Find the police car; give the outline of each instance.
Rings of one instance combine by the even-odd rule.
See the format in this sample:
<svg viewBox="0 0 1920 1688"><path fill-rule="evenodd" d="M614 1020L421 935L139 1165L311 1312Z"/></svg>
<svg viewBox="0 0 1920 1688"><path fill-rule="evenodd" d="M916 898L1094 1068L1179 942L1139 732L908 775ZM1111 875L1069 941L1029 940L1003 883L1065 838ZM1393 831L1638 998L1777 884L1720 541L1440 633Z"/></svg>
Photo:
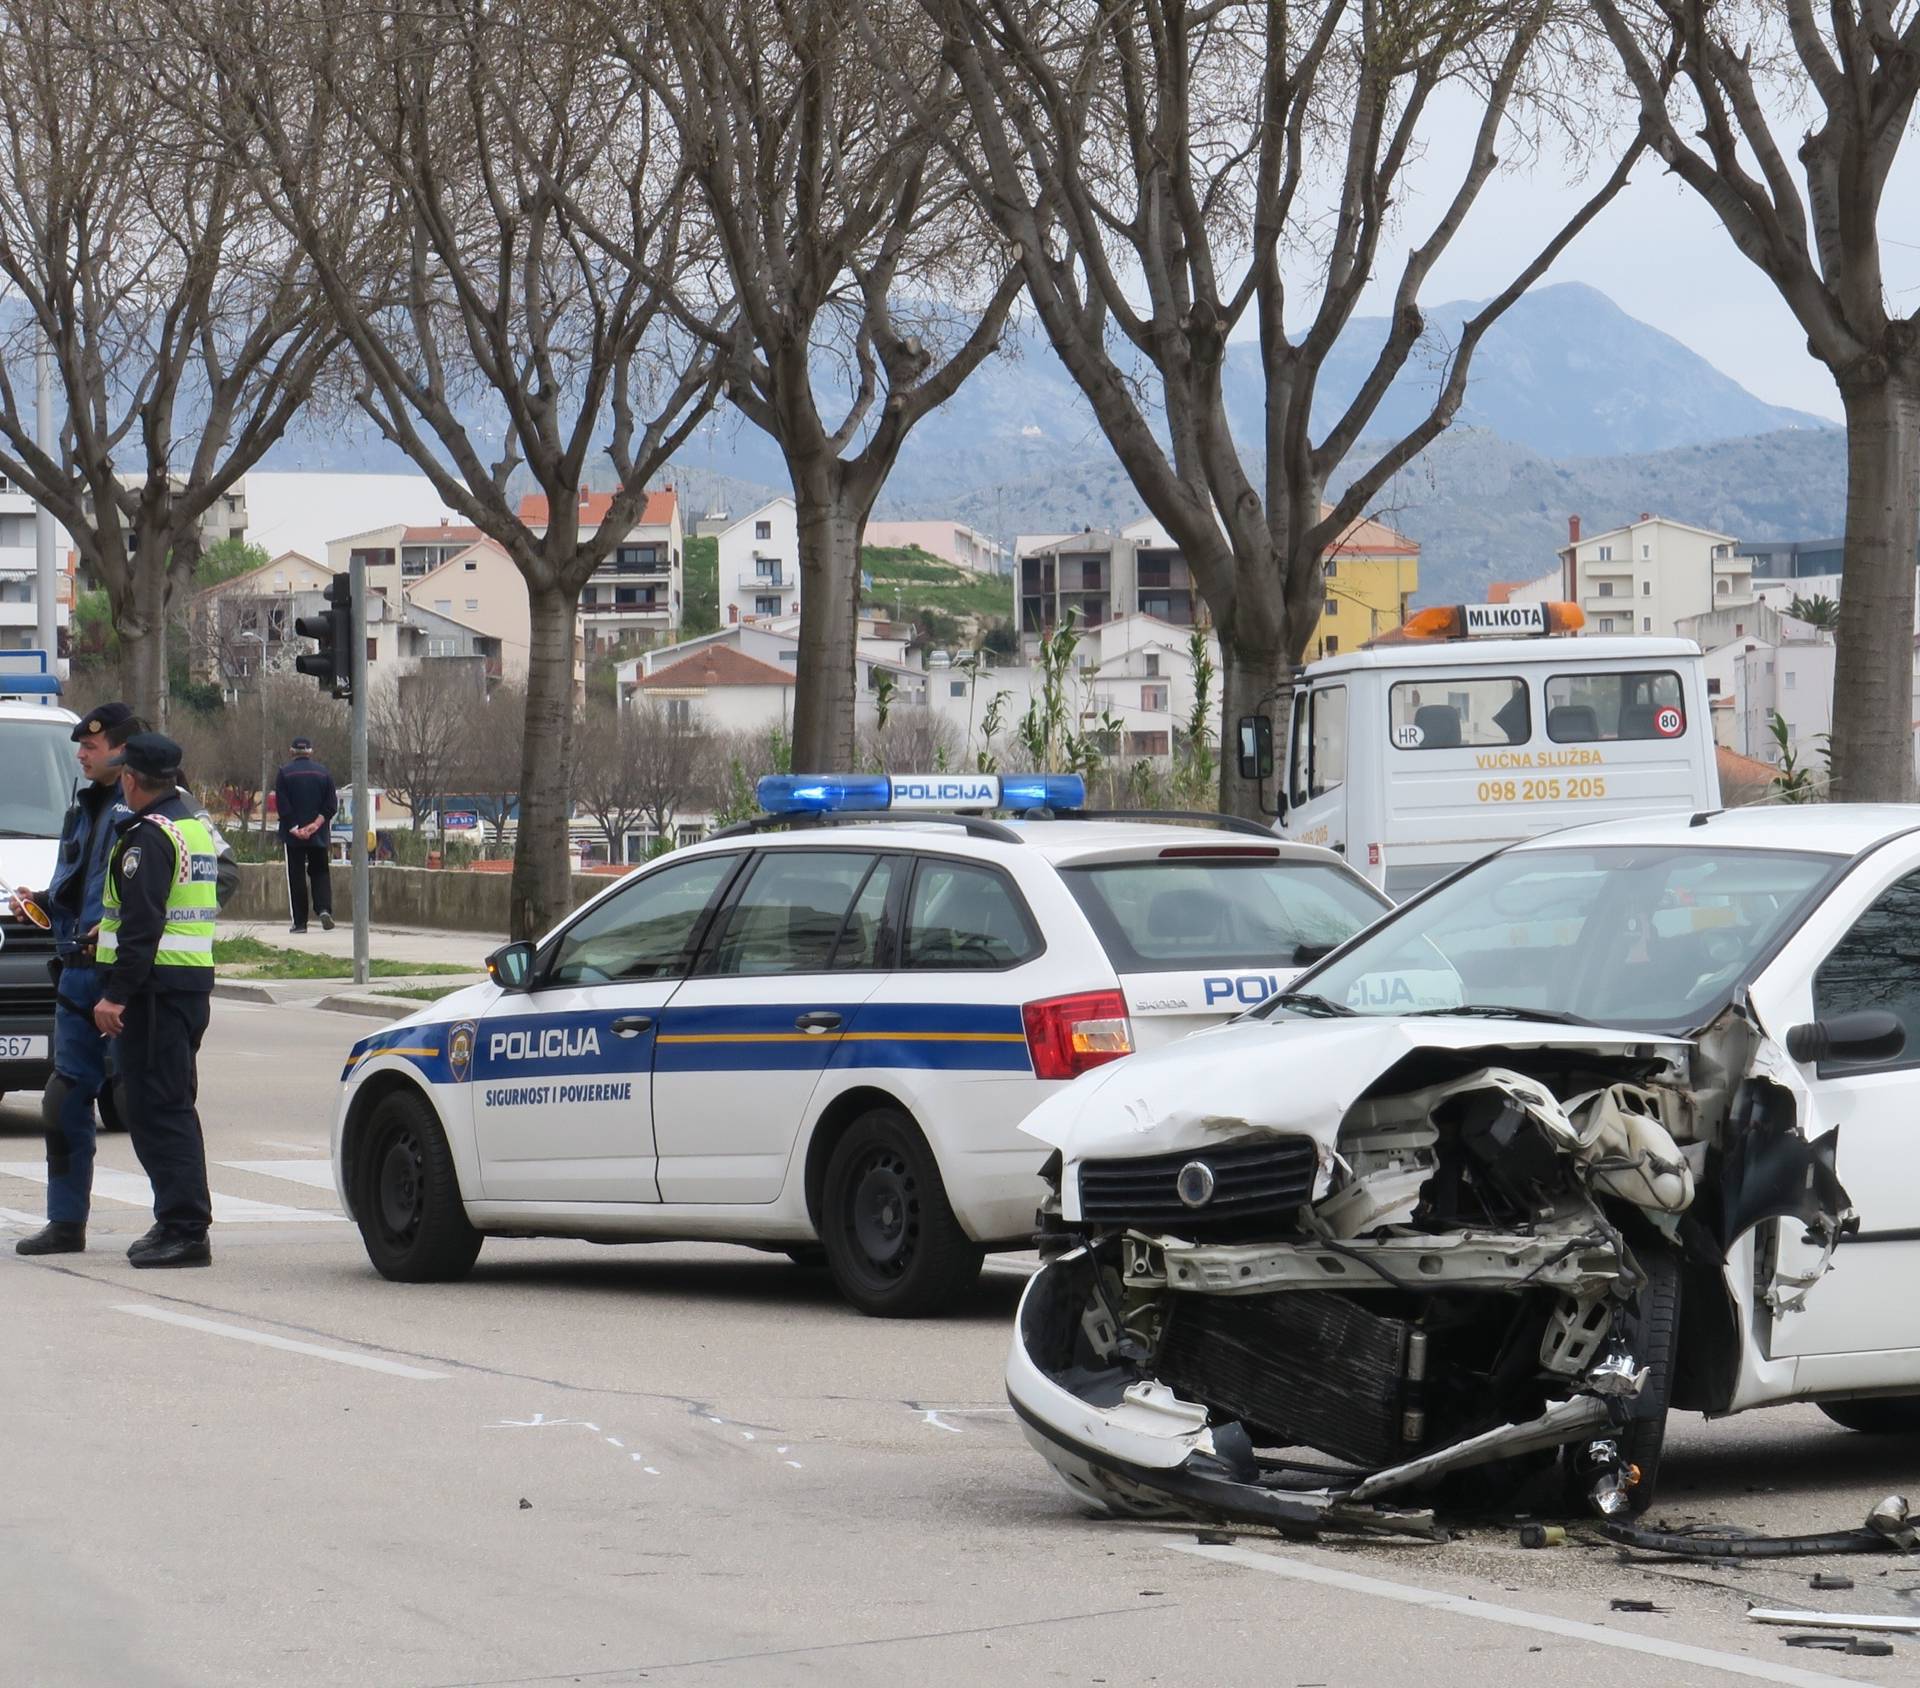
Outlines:
<svg viewBox="0 0 1920 1688"><path fill-rule="evenodd" d="M490 982L461 991L354 1045L334 1130L335 1181L379 1272L406 1281L459 1278L489 1235L740 1241L825 1261L848 1300L873 1315L936 1311L975 1280L985 1251L1026 1246L1042 1189L1036 1145L1017 1128L1035 1103L1083 1071L1237 1014L1382 914L1388 901L1334 855L1226 817L1089 817L1077 776L771 776L758 787L765 814L620 880L537 944L509 944L489 959Z"/></svg>

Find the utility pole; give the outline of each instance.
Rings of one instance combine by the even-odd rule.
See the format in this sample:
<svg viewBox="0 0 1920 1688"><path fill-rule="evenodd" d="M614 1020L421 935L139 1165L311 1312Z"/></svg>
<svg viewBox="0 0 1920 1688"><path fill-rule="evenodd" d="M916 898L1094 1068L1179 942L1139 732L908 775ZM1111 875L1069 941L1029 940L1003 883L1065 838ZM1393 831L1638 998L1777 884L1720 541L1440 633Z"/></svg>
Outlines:
<svg viewBox="0 0 1920 1688"><path fill-rule="evenodd" d="M36 639L46 654L49 672L57 675L58 637L53 517L43 502L36 501L35 527L36 543ZM42 454L51 458L54 448L52 416L52 379L50 351L43 331L36 346L36 443Z"/></svg>
<svg viewBox="0 0 1920 1688"><path fill-rule="evenodd" d="M370 980L370 880L367 832L373 821L373 802L368 786L367 592L364 554L356 550L351 557L352 646L351 753L354 806L350 861L353 902L354 983L364 985Z"/></svg>

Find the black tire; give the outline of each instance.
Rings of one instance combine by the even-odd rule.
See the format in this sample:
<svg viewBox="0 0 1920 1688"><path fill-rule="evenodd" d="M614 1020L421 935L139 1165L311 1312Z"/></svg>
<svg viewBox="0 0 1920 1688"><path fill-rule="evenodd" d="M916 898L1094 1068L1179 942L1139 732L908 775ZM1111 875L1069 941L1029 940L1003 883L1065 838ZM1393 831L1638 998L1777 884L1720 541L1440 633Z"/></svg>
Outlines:
<svg viewBox="0 0 1920 1688"><path fill-rule="evenodd" d="M829 1262L825 1248L818 1244L788 1246L781 1251L797 1267L808 1270L828 1269Z"/></svg>
<svg viewBox="0 0 1920 1688"><path fill-rule="evenodd" d="M1638 1403L1643 1411L1651 1409L1651 1416L1635 1418L1617 1439L1624 1459L1639 1469L1640 1479L1629 1491L1629 1510L1636 1515L1646 1512L1655 1498L1671 1397L1681 1315L1681 1269L1676 1255L1664 1246L1641 1244L1635 1248L1635 1257L1648 1279L1640 1294L1636 1360L1650 1372Z"/></svg>
<svg viewBox="0 0 1920 1688"><path fill-rule="evenodd" d="M909 1116L897 1108L880 1107L857 1118L835 1147L827 1165L818 1227L832 1277L845 1299L861 1312L878 1317L923 1317L943 1311L977 1283L985 1252L965 1235L954 1217L933 1154Z"/></svg>
<svg viewBox="0 0 1920 1688"><path fill-rule="evenodd" d="M485 1239L466 1218L451 1153L433 1108L411 1089L394 1091L375 1104L361 1135L356 1157L355 1206L359 1227L370 1261L383 1276L397 1282L439 1282L459 1280L470 1271Z"/></svg>
<svg viewBox="0 0 1920 1688"><path fill-rule="evenodd" d="M1920 1395L1817 1403L1820 1409L1830 1420L1848 1430L1867 1434L1890 1435L1920 1432Z"/></svg>

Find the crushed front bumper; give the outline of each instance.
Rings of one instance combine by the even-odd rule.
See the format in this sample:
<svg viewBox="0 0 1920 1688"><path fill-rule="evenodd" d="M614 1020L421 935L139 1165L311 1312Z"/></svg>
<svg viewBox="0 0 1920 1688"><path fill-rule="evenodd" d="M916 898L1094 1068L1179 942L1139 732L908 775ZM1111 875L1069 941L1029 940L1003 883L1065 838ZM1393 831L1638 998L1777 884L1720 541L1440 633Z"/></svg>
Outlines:
<svg viewBox="0 0 1920 1688"><path fill-rule="evenodd" d="M1586 1395L1554 1404L1535 1419L1503 1426L1383 1470L1353 1472L1260 1460L1239 1425L1210 1425L1207 1409L1121 1367L1092 1370L1074 1359L1073 1337L1087 1303L1093 1267L1086 1250L1075 1250L1048 1263L1028 1284L1019 1308L1006 1371L1008 1398L1029 1442L1076 1495L1107 1510L1133 1517L1203 1516L1259 1524L1301 1536L1332 1529L1438 1537L1431 1510L1381 1506L1381 1500L1460 1469L1609 1433L1620 1412L1615 1404Z"/></svg>

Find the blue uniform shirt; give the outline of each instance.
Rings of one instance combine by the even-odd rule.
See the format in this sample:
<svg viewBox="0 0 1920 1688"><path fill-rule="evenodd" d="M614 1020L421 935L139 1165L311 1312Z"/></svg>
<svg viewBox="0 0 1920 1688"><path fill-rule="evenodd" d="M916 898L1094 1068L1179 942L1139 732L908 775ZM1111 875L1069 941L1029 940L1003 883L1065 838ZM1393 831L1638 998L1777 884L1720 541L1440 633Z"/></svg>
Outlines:
<svg viewBox="0 0 1920 1688"><path fill-rule="evenodd" d="M71 960L87 935L101 920L106 872L116 834L116 816L125 812L117 783L103 786L87 782L78 791L63 824L55 870L47 888L48 910L59 955Z"/></svg>

